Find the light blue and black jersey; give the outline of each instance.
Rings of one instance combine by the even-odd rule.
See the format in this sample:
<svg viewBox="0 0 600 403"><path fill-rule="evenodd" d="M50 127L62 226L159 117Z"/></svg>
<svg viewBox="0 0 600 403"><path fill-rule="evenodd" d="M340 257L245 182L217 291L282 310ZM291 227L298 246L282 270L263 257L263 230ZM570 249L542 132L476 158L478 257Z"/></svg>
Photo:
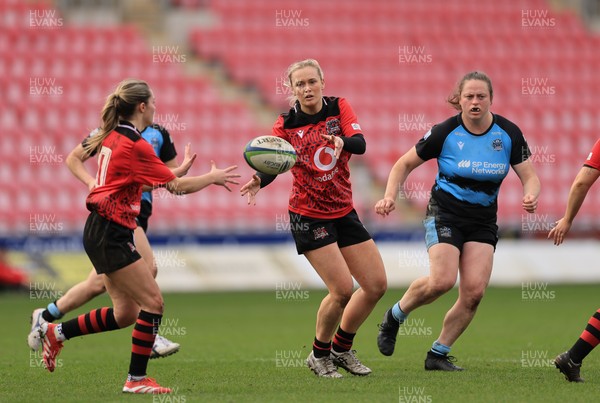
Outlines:
<svg viewBox="0 0 600 403"><path fill-rule="evenodd" d="M173 141L168 131L163 127L157 124L152 125L147 127L141 133L142 137L149 143L151 144L157 156L164 162L170 161L177 156ZM142 192L142 201L152 203L152 192Z"/></svg>
<svg viewBox="0 0 600 403"><path fill-rule="evenodd" d="M462 123L461 115L459 114L435 126L417 143L416 150L419 157L425 161L437 157L438 171L431 196L445 212L461 217L471 217L477 219L496 219L497 209L497 201L500 185L508 173L511 166L516 165L528 159L531 154L526 141L520 129L516 125L500 115L493 114L493 123L484 134L474 134L469 132Z"/></svg>

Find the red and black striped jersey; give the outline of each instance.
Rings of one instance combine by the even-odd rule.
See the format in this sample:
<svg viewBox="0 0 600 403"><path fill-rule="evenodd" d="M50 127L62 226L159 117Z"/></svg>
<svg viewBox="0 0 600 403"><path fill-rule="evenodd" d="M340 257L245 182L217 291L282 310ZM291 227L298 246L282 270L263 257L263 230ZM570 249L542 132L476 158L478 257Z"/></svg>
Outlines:
<svg viewBox="0 0 600 403"><path fill-rule="evenodd" d="M169 168L157 157L152 145L142 139L141 135L134 126L127 122L122 121L115 130L104 139L98 153L98 169L96 177L96 186L88 196L86 202L88 210L95 211L103 217L128 228L135 229L137 225L135 219L139 213L143 185L156 186L165 184L173 180L175 176Z"/></svg>
<svg viewBox="0 0 600 403"><path fill-rule="evenodd" d="M334 156L334 146L320 136L321 134L350 137L359 133L363 134L354 111L344 98L324 97L322 110L312 116L302 112L298 103L287 113L280 115L272 130L273 135L280 137L291 143L297 154L297 162L291 170L293 182L289 203L289 208L292 212L314 218L338 218L346 215L353 209L352 194L348 162L352 154L344 149L337 161Z"/></svg>

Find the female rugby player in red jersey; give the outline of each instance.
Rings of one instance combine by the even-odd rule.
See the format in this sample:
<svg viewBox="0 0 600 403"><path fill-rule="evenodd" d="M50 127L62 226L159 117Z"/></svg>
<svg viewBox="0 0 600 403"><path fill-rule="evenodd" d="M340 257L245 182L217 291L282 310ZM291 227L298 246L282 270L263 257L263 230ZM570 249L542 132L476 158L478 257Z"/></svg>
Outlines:
<svg viewBox="0 0 600 403"><path fill-rule="evenodd" d="M99 274L92 268L86 279L74 285L63 295L45 308L39 308L34 310L31 317L31 328L28 338L28 346L36 352L42 346L39 331L41 324L45 322L53 322L60 319L66 314L82 306L97 296L106 292L104 281L104 275ZM171 136L167 129L157 124L153 124L142 131L142 137L152 145L159 158L179 177L186 175L193 162L189 143L185 148L185 158L181 165L177 164L175 147ZM152 191L143 193L139 214L136 219L138 225L134 232L134 243L138 251L146 261L154 277L156 277L158 270L154 256L146 234L148 224L152 211ZM89 173L84 162L94 155L85 152L84 147L89 138L97 134L99 128L93 130L87 137L70 152L66 159L67 166L78 179L87 186L90 193L96 186L96 178ZM181 345L157 334L150 358L165 357L176 353ZM130 314L130 322L134 324L139 312L134 306Z"/></svg>
<svg viewBox="0 0 600 403"><path fill-rule="evenodd" d="M277 119L272 131L273 135L283 138L292 144L297 154L297 161L292 169L293 185L289 203L291 229L298 253L305 256L327 286L329 293L323 300L317 313L316 334L312 351L307 360L308 367L318 376L337 378L342 376L336 369L340 367L355 375L368 375L372 371L359 361L351 347L355 335L386 290L387 281L383 263L379 252L353 207L348 162L352 154L363 154L367 146L353 109L344 98L323 97L324 80L322 71L317 61L309 59L292 64L287 71L288 85L292 88L291 110ZM273 180L274 176L257 173L241 190L241 195L248 195L248 204L254 204L257 192ZM361 287L354 292L353 277Z"/></svg>
<svg viewBox="0 0 600 403"><path fill-rule="evenodd" d="M572 224L590 189L600 176L600 139L594 145L582 167L573 182L568 197L567 206L563 217L557 221L555 227L549 232L548 236L557 246L563 243L565 237L570 230ZM600 308L592 315L580 336L569 350L557 356L554 361L555 366L564 374L566 379L571 382L584 382L580 375L580 371L583 361L600 343Z"/></svg>
<svg viewBox="0 0 600 403"><path fill-rule="evenodd" d="M163 313L163 300L160 290L145 261L136 249L133 238L133 231L137 225L135 219L139 212L143 185L152 187L165 186L170 192L185 193L196 192L212 184L220 185L230 190L228 184L238 184L235 178L240 176L230 172L237 168L233 166L223 169L217 169L213 161L210 172L202 176L179 178L157 157L151 145L142 139L140 132L152 123L155 110L155 101L152 91L146 82L138 80L125 80L119 84L114 93L108 97L102 112L101 131L87 142L85 150L89 153L96 151L98 155L98 169L95 186L86 200L87 207L91 212L85 225L83 240L84 248L97 272L105 274L105 286L113 303L113 308L104 307L59 324L43 323L40 330L43 341L43 361L48 371L53 372L56 365L56 359L63 346L63 341L77 336L119 329L130 325L127 315L132 306L140 310L132 335L132 351L128 376L122 392L159 394L172 392L169 388L162 387L146 375L147 364Z"/></svg>

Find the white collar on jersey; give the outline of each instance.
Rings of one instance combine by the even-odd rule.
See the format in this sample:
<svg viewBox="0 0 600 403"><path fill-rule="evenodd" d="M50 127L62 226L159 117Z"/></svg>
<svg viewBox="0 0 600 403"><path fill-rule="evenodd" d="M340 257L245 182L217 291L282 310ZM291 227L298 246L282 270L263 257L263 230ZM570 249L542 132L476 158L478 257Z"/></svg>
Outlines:
<svg viewBox="0 0 600 403"><path fill-rule="evenodd" d="M134 125L127 121L119 121L119 125L118 123L117 127L127 128L130 129L134 131L139 135L141 136L141 134L137 128Z"/></svg>

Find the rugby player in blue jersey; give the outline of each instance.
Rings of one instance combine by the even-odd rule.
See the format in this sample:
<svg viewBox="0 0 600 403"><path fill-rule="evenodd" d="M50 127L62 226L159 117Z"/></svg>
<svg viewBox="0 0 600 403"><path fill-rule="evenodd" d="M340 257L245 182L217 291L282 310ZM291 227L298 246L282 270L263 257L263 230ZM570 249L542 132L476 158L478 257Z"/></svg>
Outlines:
<svg viewBox="0 0 600 403"><path fill-rule="evenodd" d="M485 292L492 272L493 256L498 238L497 215L497 201L500 185L512 166L523 186L522 208L528 213L535 213L541 184L529 158L531 153L520 129L511 121L490 111L493 98L492 83L488 76L480 72L470 72L461 79L448 101L460 112L434 127L413 147L394 164L388 179L384 198L376 203L375 211L384 217L395 209L396 198L410 172L428 160L437 158L438 170L424 222L426 243L430 262L430 275L415 280L399 301L385 313L377 339L380 352L388 357L393 354L399 327L413 310L434 301L454 286L460 273L459 298L445 316L441 333L426 356L425 370L459 371L463 369L454 364L455 359L448 354L452 346L469 325Z"/></svg>

